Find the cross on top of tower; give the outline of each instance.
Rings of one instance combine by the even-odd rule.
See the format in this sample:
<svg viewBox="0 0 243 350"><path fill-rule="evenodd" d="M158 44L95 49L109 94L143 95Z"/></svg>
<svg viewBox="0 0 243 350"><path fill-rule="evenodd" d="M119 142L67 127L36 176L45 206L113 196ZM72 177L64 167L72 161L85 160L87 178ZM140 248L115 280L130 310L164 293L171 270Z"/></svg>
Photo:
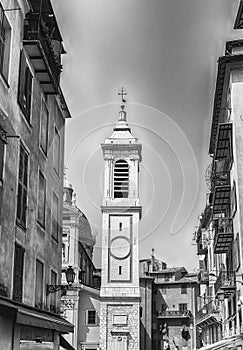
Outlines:
<svg viewBox="0 0 243 350"><path fill-rule="evenodd" d="M121 96L122 102L122 103L126 103L126 99L125 101L124 96L128 95L127 94L127 92L125 92L123 87L121 87L121 92L118 92L118 95Z"/></svg>

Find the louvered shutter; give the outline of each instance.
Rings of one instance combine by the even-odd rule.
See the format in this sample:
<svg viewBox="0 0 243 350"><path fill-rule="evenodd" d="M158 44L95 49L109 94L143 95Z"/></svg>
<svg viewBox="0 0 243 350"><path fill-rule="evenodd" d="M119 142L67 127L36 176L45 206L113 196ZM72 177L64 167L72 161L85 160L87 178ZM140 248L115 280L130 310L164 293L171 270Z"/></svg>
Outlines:
<svg viewBox="0 0 243 350"><path fill-rule="evenodd" d="M24 250L20 245L16 244L15 245L15 251L14 264L13 283L13 298L15 301L22 302L23 282L23 276L24 256Z"/></svg>
<svg viewBox="0 0 243 350"><path fill-rule="evenodd" d="M25 90L26 106L26 118L27 118L29 122L30 120L31 103L32 85L32 75L28 66L26 66L26 72L25 76L26 76L25 86Z"/></svg>
<svg viewBox="0 0 243 350"><path fill-rule="evenodd" d="M0 139L0 214L1 212L2 198L3 182L3 174L4 158L4 144Z"/></svg>
<svg viewBox="0 0 243 350"><path fill-rule="evenodd" d="M200 270L204 270L204 261L203 260L199 260L199 268Z"/></svg>
<svg viewBox="0 0 243 350"><path fill-rule="evenodd" d="M25 82L25 81L26 59L23 50L21 51L20 60L19 77L18 96L18 103L20 104L21 108L25 115L26 111L25 96L24 90Z"/></svg>

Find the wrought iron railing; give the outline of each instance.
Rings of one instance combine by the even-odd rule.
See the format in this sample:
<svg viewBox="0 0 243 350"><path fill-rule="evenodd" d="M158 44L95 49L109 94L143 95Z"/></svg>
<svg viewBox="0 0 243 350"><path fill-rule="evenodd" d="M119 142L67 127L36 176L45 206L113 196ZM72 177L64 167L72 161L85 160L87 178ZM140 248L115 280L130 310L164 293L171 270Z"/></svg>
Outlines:
<svg viewBox="0 0 243 350"><path fill-rule="evenodd" d="M61 57L62 43L59 41L53 38L52 33L56 28L49 28L47 23L43 19L40 14L33 14L29 13L25 21L24 30L24 41L39 41L41 44L44 53L47 60L53 76L58 84L62 67L61 64Z"/></svg>
<svg viewBox="0 0 243 350"><path fill-rule="evenodd" d="M230 159L226 158L226 159L219 160L215 160L213 165L211 183L212 183L212 187L213 189L218 186L225 186L230 185L230 171L231 163Z"/></svg>
<svg viewBox="0 0 243 350"><path fill-rule="evenodd" d="M192 314L190 310L184 310L186 311L180 310L168 310L164 311L158 311L157 314L158 317L190 317L191 319L192 315Z"/></svg>
<svg viewBox="0 0 243 350"><path fill-rule="evenodd" d="M236 285L235 272L220 271L219 275L215 283L215 293L216 293L220 290L234 289Z"/></svg>

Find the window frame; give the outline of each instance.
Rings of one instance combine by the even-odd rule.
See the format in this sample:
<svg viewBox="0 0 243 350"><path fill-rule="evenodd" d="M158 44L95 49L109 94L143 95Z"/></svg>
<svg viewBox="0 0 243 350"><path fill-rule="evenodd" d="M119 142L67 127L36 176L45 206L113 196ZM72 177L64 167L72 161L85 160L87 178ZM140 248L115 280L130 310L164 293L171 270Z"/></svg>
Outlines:
<svg viewBox="0 0 243 350"><path fill-rule="evenodd" d="M37 258L36 257L35 264L35 307L39 309L43 309L44 307L44 284L45 278L44 273L45 275L45 267L44 263L41 259ZM41 289L36 287L40 285L39 284L40 279L38 278L37 277L37 263L41 264L38 266L42 266L42 283L40 283ZM37 292L41 291L40 299L40 305L37 304ZM37 282L38 280L38 284Z"/></svg>
<svg viewBox="0 0 243 350"><path fill-rule="evenodd" d="M181 294L188 294L187 290L188 288L187 289L187 284L181 284Z"/></svg>
<svg viewBox="0 0 243 350"><path fill-rule="evenodd" d="M53 148L53 168L55 172L57 175L58 177L60 174L60 162L61 156L60 158L61 148L61 136L58 129L56 125L54 125L54 131ZM58 147L56 149L56 140L58 140ZM56 162L57 159L57 164L55 164ZM58 139L57 138L58 136Z"/></svg>
<svg viewBox="0 0 243 350"><path fill-rule="evenodd" d="M26 148L22 142L20 142L19 147L19 154L18 175L17 193L16 218L16 222L19 226L25 230L26 230L27 217L28 197L28 192L29 170L29 163L30 161L29 152ZM20 176L21 174L21 156L23 161L23 165L22 176ZM20 195L20 191L21 191L21 195ZM21 197L20 199L19 196Z"/></svg>
<svg viewBox="0 0 243 350"><path fill-rule="evenodd" d="M93 309L87 309L86 312L86 326L97 326L97 310ZM89 323L89 314L90 312L94 312L95 314L95 319L94 323Z"/></svg>
<svg viewBox="0 0 243 350"><path fill-rule="evenodd" d="M178 305L179 311L184 312L188 311L188 304L186 303L179 303Z"/></svg>
<svg viewBox="0 0 243 350"><path fill-rule="evenodd" d="M15 241L14 256L13 275L13 285L12 296L13 300L17 301L18 302L22 302L23 298L24 280L24 276L25 256L25 250L21 245L16 242ZM19 249L21 255L20 259L22 260L19 263L19 258L17 262L16 263L17 258L16 257L17 253L17 249ZM20 272L20 276L15 276L19 274L19 270L21 270ZM17 289L20 288L20 290ZM17 295L20 294L19 296Z"/></svg>
<svg viewBox="0 0 243 350"><path fill-rule="evenodd" d="M46 179L44 175L40 169L39 168L38 177L38 181L37 204L37 221L40 226L44 229L45 229L46 223ZM44 201L43 210L42 208L43 214L43 221L42 223L40 216L39 218L40 202L41 197L40 194L40 176L42 176L44 180L44 196L43 194Z"/></svg>
<svg viewBox="0 0 243 350"><path fill-rule="evenodd" d="M162 295L166 295L167 293L167 287L165 286L163 286L160 288L161 292Z"/></svg>
<svg viewBox="0 0 243 350"><path fill-rule="evenodd" d="M0 4L0 73L2 77L7 84L8 86L9 76L10 61L11 53L11 48L12 28L1 3Z"/></svg>
<svg viewBox="0 0 243 350"><path fill-rule="evenodd" d="M33 88L33 75L29 65L23 49L21 50L20 59L19 73L18 94L18 103L25 118L25 119L30 126L31 124L32 100Z"/></svg>
<svg viewBox="0 0 243 350"><path fill-rule="evenodd" d="M130 176L129 165L126 159L117 159L114 164L113 181L113 193L114 199L118 199L129 198L129 180Z"/></svg>
<svg viewBox="0 0 243 350"><path fill-rule="evenodd" d="M44 98L42 98L41 106L40 121L39 143L39 146L45 155L46 156L47 156L48 150L49 132L49 112L47 104ZM43 116L46 116L46 123L43 123ZM43 146L43 140L42 135L45 134L45 138L44 143L45 143ZM46 129L42 129L45 124L46 124ZM45 113L46 112L48 113Z"/></svg>
<svg viewBox="0 0 243 350"><path fill-rule="evenodd" d="M5 142L6 135L4 130L3 130L0 125L0 134L2 131L3 135L3 136L0 135L0 214L1 216L2 200L3 191L4 175L4 171L5 157L6 151L5 147L6 141Z"/></svg>
<svg viewBox="0 0 243 350"><path fill-rule="evenodd" d="M57 242L59 241L59 198L55 191L52 191L52 200L51 217L51 235L53 239ZM54 213L54 196L57 200L57 218L55 218ZM54 226L54 222L56 222L56 229L55 236L53 230Z"/></svg>
<svg viewBox="0 0 243 350"><path fill-rule="evenodd" d="M57 293L51 293L50 296L50 311L54 313L58 312L57 311ZM53 285L57 285L58 273L53 269L51 269L50 272L50 284ZM54 280L52 277L54 277L55 276Z"/></svg>

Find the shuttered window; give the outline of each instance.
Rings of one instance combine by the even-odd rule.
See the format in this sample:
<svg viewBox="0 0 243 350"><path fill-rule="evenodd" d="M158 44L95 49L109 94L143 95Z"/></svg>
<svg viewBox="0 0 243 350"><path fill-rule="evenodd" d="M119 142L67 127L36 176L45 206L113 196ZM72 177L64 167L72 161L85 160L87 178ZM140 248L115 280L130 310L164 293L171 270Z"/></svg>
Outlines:
<svg viewBox="0 0 243 350"><path fill-rule="evenodd" d="M114 198L128 198L129 186L129 170L128 163L124 160L119 160L115 162L114 173Z"/></svg>
<svg viewBox="0 0 243 350"><path fill-rule="evenodd" d="M59 175L60 165L60 136L58 131L56 127L54 130L54 140L53 159L53 164L55 172Z"/></svg>
<svg viewBox="0 0 243 350"><path fill-rule="evenodd" d="M181 294L187 294L187 285L185 284L181 284Z"/></svg>
<svg viewBox="0 0 243 350"><path fill-rule="evenodd" d="M44 176L40 171L39 173L39 177L38 196L38 222L44 229L45 225L45 215L46 197L46 182Z"/></svg>
<svg viewBox="0 0 243 350"><path fill-rule="evenodd" d="M86 313L86 325L95 325L97 323L96 314L96 310L87 310Z"/></svg>
<svg viewBox="0 0 243 350"><path fill-rule="evenodd" d="M50 298L50 311L55 312L56 312L57 300L57 293L51 293ZM55 273L52 269L51 271L51 285L57 285L57 273Z"/></svg>
<svg viewBox="0 0 243 350"><path fill-rule="evenodd" d="M3 182L3 175L4 159L4 146L5 148L3 140L2 141L0 137L0 216L1 214L2 198ZM0 131L1 133L1 129L0 127Z"/></svg>
<svg viewBox="0 0 243 350"><path fill-rule="evenodd" d="M57 242L58 240L59 227L58 222L58 206L59 208L58 201L59 203L58 198L54 191L53 193L52 202L52 236Z"/></svg>
<svg viewBox="0 0 243 350"><path fill-rule="evenodd" d="M26 219L27 199L27 195L28 173L28 154L23 145L21 144L20 144L19 165L18 185L17 204L17 223L21 225L24 228L26 228Z"/></svg>
<svg viewBox="0 0 243 350"><path fill-rule="evenodd" d="M8 80L9 64L10 49L10 45L11 29L6 16L2 7L0 3L0 71L6 81Z"/></svg>
<svg viewBox="0 0 243 350"><path fill-rule="evenodd" d="M187 311L187 304L186 303L183 303L179 304L179 311L183 311L181 312Z"/></svg>
<svg viewBox="0 0 243 350"><path fill-rule="evenodd" d="M44 307L43 306L43 287L44 271L44 267L43 263L38 260L36 260L36 272L35 291L35 307L40 308Z"/></svg>
<svg viewBox="0 0 243 350"><path fill-rule="evenodd" d="M19 84L18 95L18 101L22 111L28 123L30 123L31 107L32 85L32 75L30 70L27 64L26 58L23 50L22 49L20 60Z"/></svg>
<svg viewBox="0 0 243 350"><path fill-rule="evenodd" d="M17 301L18 302L22 302L23 286L23 277L24 257L24 248L17 244L15 244L14 266L13 277L13 300Z"/></svg>
<svg viewBox="0 0 243 350"><path fill-rule="evenodd" d="M48 140L48 128L49 114L46 104L44 100L42 100L42 104L40 122L40 146L46 155L47 154Z"/></svg>

